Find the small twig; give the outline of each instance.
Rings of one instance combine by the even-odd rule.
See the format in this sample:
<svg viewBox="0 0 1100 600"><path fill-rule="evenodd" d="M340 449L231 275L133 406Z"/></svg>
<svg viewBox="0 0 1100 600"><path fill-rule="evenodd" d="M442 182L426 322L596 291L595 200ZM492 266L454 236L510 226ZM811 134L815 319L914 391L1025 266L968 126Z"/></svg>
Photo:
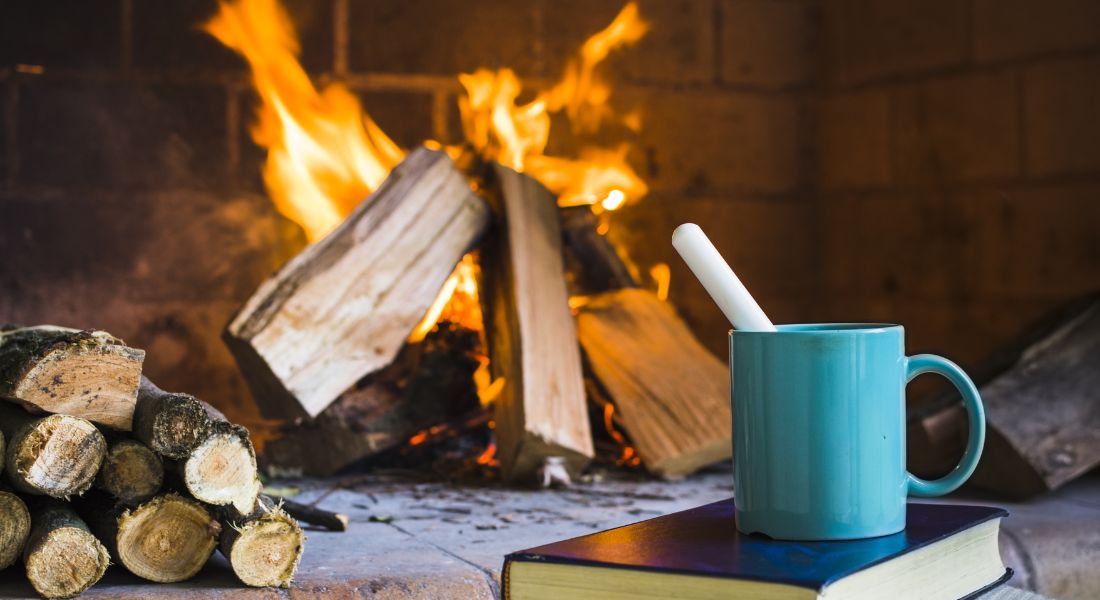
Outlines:
<svg viewBox="0 0 1100 600"><path fill-rule="evenodd" d="M349 519L346 514L334 512L288 500L278 496L266 496L272 503L277 505L281 504L282 509L293 518L311 525L319 526L330 531L347 531Z"/></svg>

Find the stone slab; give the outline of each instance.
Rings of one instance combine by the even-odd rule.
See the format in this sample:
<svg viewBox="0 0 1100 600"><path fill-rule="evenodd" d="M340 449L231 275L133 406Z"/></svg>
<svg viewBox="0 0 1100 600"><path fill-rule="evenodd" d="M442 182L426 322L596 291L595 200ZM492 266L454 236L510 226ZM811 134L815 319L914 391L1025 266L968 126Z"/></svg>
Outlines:
<svg viewBox="0 0 1100 600"><path fill-rule="evenodd" d="M117 566L83 597L152 600L162 598L204 599L359 598L398 599L423 598L492 600L499 597L503 556L510 552L658 516L726 498L733 493L728 464L676 483L622 476L578 484L571 488L545 490L506 488L496 484L474 485L418 480L405 475L372 475L339 480L291 482L302 489L297 500L348 513L352 525L346 534L308 530L307 548L295 584L288 590L246 588L237 583L224 559L217 554L194 580L165 586L142 581ZM1069 600L1100 597L1100 574L1095 569L1100 543L1100 473L1094 473L1036 502L1013 504L982 496L964 495L947 501L975 501L1005 506L1012 513L1005 523L1002 547L1005 560L1017 573L1012 586ZM34 597L17 567L0 573L0 599ZM1019 590L1004 588L994 591L986 600L1043 600Z"/></svg>

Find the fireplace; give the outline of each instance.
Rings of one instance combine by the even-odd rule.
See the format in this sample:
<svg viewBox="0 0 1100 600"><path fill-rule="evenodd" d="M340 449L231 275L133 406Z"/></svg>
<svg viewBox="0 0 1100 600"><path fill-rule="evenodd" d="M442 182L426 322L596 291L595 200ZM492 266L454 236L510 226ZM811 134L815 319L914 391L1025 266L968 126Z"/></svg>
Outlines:
<svg viewBox="0 0 1100 600"><path fill-rule="evenodd" d="M1100 119L1093 108L1100 89L1100 40L1090 19L1064 7L998 8L994 2L820 2L812 0L644 0L636 7L647 28L608 53L593 70L607 87L608 126L582 134L570 128L564 107L553 115L544 155L580 159L593 146L615 154L635 178L577 203L600 239L616 252L640 289L664 298L714 360L725 362L728 323L668 244L672 229L682 222L700 222L775 322L884 321L906 325L909 351L939 351L970 367L1004 346L1037 317L1100 286ZM256 114L264 99L253 78L256 67L202 28L219 10L218 2L9 3L0 9L0 257L0 322L101 328L148 352L144 370L161 388L194 392L252 430L258 446L319 422L266 411L222 337L226 327L268 277L335 226L294 219L264 173L269 150L257 144ZM562 81L586 40L615 21L623 2L532 1L284 1L298 49L294 59L317 91L340 85L400 153L382 148L381 176L424 144L451 157L462 176L482 186L483 160L507 161L507 150L477 148L470 84L458 74L513 72L522 90L511 106L525 106ZM462 313L442 306L420 336L463 374L437 422L400 430L371 461L328 462L321 472L432 462L456 447L470 469L494 463L491 400L495 375L482 370L490 350ZM644 473L605 384L589 376L584 392L597 458ZM390 364L405 364L408 372L364 371L352 387L362 390L406 390L426 356L398 348ZM458 254L450 287L459 295L483 266L480 242ZM922 380L909 391L915 409L944 391Z"/></svg>
<svg viewBox="0 0 1100 600"><path fill-rule="evenodd" d="M890 320L910 325L912 347L948 350L964 363L978 360L1048 308L1096 287L1094 181L1093 119L1085 108L1093 73L1088 35L1015 41L1015 17L983 15L973 50L954 28L942 45L915 26L901 26L901 37L886 36L878 23L953 22L958 15L913 9L866 14L846 4L826 11L812 2L655 2L640 11L655 26L636 46L615 52L602 71L613 87L613 104L638 111L644 126L622 139L631 143L629 162L650 189L643 200L611 215L611 235L645 274L658 263L671 267L670 300L713 353L723 356L725 323L663 239L681 221L714 222L713 237L777 321ZM262 279L304 246L304 234L272 208L260 177L264 154L249 137L255 99L245 62L197 27L217 10L214 3L154 6L122 0L94 6L16 3L3 9L3 234L4 321L100 326L151 352L147 369L168 387L193 389L245 423L263 422L218 334L230 316ZM462 140L457 73L507 66L534 83L554 81L585 38L613 20L619 4L489 3L464 20L466 7L446 2L380 4L340 0L287 5L300 41L302 66L318 81L343 81L396 144L409 149L429 138L452 144ZM575 152L568 134L550 139L550 150L565 156ZM994 152L984 147L987 137L1001 140ZM1008 99L985 111L992 98Z"/></svg>

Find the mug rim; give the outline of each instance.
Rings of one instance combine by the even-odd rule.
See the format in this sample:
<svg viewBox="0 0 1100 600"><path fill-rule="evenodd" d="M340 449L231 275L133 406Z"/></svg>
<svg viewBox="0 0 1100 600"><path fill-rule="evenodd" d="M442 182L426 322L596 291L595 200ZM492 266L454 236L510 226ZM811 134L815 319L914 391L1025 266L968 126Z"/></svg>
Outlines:
<svg viewBox="0 0 1100 600"><path fill-rule="evenodd" d="M729 330L729 336L762 335L818 335L841 334L847 333L852 334L866 334L883 333L905 329L902 325L886 323L871 323L841 322L839 323L812 323L782 324L776 325L776 332L755 331L741 331L734 329Z"/></svg>

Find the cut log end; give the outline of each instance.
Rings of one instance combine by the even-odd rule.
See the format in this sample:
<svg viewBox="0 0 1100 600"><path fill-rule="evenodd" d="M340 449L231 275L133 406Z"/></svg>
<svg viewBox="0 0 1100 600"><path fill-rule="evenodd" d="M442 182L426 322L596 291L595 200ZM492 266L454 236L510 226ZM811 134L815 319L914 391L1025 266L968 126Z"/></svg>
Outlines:
<svg viewBox="0 0 1100 600"><path fill-rule="evenodd" d="M239 514L246 515L253 512L261 488L254 451L246 431L240 427L221 422L215 424L215 431L194 449L183 465L183 476L186 489L197 499L216 506L232 506Z"/></svg>
<svg viewBox="0 0 1100 600"><path fill-rule="evenodd" d="M96 485L125 504L137 504L154 496L160 489L163 482L164 472L162 463L159 457L145 445L133 440L121 440L111 445L97 477Z"/></svg>
<svg viewBox="0 0 1100 600"><path fill-rule="evenodd" d="M137 404L134 415L134 436L163 456L177 460L185 458L209 433L211 420L202 402L188 394L164 392L143 377Z"/></svg>
<svg viewBox="0 0 1100 600"><path fill-rule="evenodd" d="M0 571L11 565L18 559L22 552L30 531L31 520L29 512L24 502L12 492L0 491Z"/></svg>
<svg viewBox="0 0 1100 600"><path fill-rule="evenodd" d="M0 338L0 392L47 412L69 414L115 429L130 431L144 356L144 351L126 346L119 340L102 331L81 331L45 326L5 331Z"/></svg>
<svg viewBox="0 0 1100 600"><path fill-rule="evenodd" d="M216 546L221 527L207 510L197 503L174 494L167 494L156 498L120 516L117 523L116 547L119 561L133 574L151 581L167 583L183 581L195 575L204 565Z"/></svg>
<svg viewBox="0 0 1100 600"><path fill-rule="evenodd" d="M11 440L6 457L9 477L16 488L27 493L47 495L56 498L66 498L84 493L92 484L106 452L106 442L102 434L88 420L66 415L50 415L32 422L20 430Z"/></svg>
<svg viewBox="0 0 1100 600"><path fill-rule="evenodd" d="M103 544L90 532L85 524L69 507L61 505L51 505L47 508L35 512L34 523L24 555L27 578L38 593L46 598L69 598L87 590L103 576L109 564L109 554Z"/></svg>
<svg viewBox="0 0 1100 600"><path fill-rule="evenodd" d="M253 587L266 587L271 586L288 587L294 576L304 548L305 536L297 521L279 508L274 508L258 517L240 522L222 531L221 549L241 582Z"/></svg>

